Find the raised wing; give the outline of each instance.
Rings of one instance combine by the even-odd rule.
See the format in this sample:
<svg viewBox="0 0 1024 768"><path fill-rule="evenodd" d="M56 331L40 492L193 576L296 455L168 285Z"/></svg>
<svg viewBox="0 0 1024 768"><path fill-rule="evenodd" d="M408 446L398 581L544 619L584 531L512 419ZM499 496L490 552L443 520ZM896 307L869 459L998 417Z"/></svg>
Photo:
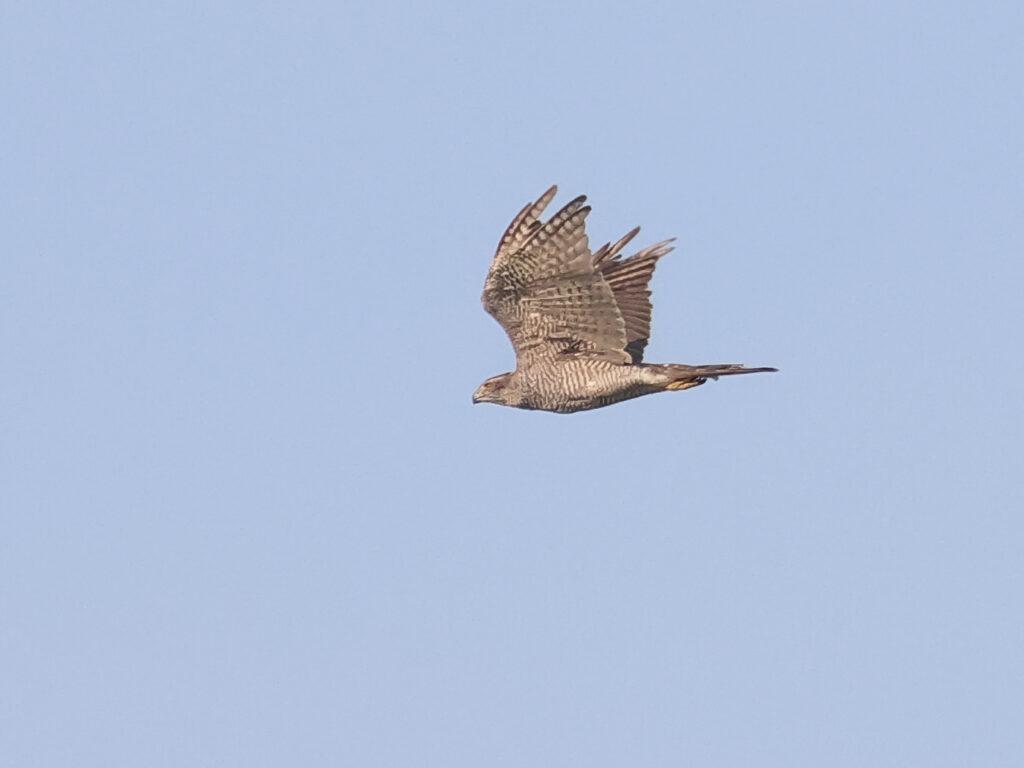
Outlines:
<svg viewBox="0 0 1024 768"><path fill-rule="evenodd" d="M552 186L535 203L528 203L513 220L502 237L491 266L499 261L499 257L506 257L520 248L523 244L541 225L538 219L557 192L557 186Z"/></svg>
<svg viewBox="0 0 1024 768"><path fill-rule="evenodd" d="M628 343L626 325L608 281L596 268L585 231L585 220L590 210L582 196L572 201L542 225L538 219L558 189L553 186L534 203L526 206L513 221L501 239L485 283L482 299L485 309L502 325L509 337L519 361L570 356L594 357L621 364L629 364L633 357L626 349Z"/></svg>
<svg viewBox="0 0 1024 768"><path fill-rule="evenodd" d="M620 259L621 249L636 236L640 228L636 227L613 245L606 244L593 255L594 265L612 289L617 306L625 322L627 340L626 351L630 355L633 365L642 362L644 350L649 340L652 307L648 285L658 260L672 250L672 240L666 240L648 247L628 258Z"/></svg>

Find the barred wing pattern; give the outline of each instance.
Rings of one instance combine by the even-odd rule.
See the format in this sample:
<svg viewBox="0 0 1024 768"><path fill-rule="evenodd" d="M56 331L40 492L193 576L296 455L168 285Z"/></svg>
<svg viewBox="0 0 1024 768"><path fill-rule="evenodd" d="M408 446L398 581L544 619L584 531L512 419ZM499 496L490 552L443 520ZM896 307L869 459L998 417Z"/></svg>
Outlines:
<svg viewBox="0 0 1024 768"><path fill-rule="evenodd" d="M613 245L605 245L593 255L594 265L612 289L616 302L625 322L627 337L626 352L630 355L632 364L641 364L644 350L649 340L652 307L648 285L658 260L672 250L671 239L654 244L625 259L620 258L621 249L634 238L641 228L636 227Z"/></svg>
<svg viewBox="0 0 1024 768"><path fill-rule="evenodd" d="M629 342L627 323L619 309L612 286L595 264L585 231L585 219L591 208L584 205L585 197L577 197L542 225L538 219L558 189L552 186L536 203L526 206L512 222L501 240L485 283L482 299L484 307L504 328L513 346L520 366L536 360L564 357L585 357L629 365L634 355L626 349ZM623 271L621 285L625 288L636 275Z"/></svg>

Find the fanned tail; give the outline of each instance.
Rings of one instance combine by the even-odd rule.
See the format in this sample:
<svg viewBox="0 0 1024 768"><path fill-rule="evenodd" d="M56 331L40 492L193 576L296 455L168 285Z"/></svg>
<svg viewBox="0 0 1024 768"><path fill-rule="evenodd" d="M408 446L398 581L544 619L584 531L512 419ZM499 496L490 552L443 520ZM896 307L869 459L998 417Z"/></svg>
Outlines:
<svg viewBox="0 0 1024 768"><path fill-rule="evenodd" d="M721 376L725 376L778 371L773 367L747 367L742 364L720 364L692 366L679 364L661 364L644 366L668 377L664 386L665 390L674 391L683 390L698 386L704 383L709 379L716 379Z"/></svg>

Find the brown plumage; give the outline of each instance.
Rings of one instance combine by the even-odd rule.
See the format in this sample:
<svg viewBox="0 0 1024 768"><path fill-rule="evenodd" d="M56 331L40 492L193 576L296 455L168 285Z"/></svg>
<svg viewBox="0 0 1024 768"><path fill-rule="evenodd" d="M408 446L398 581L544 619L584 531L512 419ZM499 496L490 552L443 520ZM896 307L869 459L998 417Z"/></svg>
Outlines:
<svg viewBox="0 0 1024 768"><path fill-rule="evenodd" d="M484 285L483 306L507 332L516 354L516 370L486 380L475 392L472 401L567 413L595 408L651 393L692 388L719 376L776 371L772 368L749 368L736 364L690 366L675 364L643 364L643 353L650 335L651 309L649 282L659 258L672 251L671 240L662 241L624 259L620 251L639 233L639 226L615 242L590 253L584 222L591 209L580 195L543 224L539 218L558 190L553 186L514 218L501 239Z"/></svg>

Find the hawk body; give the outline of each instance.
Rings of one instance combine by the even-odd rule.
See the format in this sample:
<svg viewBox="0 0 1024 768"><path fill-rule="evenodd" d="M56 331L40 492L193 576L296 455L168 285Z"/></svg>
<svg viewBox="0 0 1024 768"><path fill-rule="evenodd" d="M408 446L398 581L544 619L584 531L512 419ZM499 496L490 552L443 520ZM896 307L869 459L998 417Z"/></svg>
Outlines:
<svg viewBox="0 0 1024 768"><path fill-rule="evenodd" d="M607 244L591 254L584 222L590 211L583 196L574 199L544 224L539 218L558 190L554 186L516 216L501 239L485 283L482 299L484 307L504 328L516 353L516 370L485 381L474 395L474 402L491 402L515 407L567 413L596 408L651 393L692 387L719 376L776 370L729 364L704 366L652 365L641 362L650 332L651 306L648 284L658 260L672 250L671 239L652 245L625 259L620 252L640 231L635 228L614 244Z"/></svg>

